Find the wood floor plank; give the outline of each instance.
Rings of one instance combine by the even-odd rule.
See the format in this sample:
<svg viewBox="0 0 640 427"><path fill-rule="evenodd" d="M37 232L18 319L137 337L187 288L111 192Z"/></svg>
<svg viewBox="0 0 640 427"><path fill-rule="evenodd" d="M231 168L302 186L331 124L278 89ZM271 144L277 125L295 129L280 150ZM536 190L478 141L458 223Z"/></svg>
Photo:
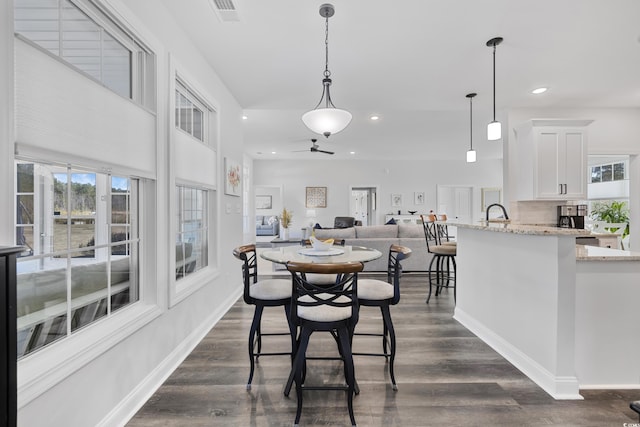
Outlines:
<svg viewBox="0 0 640 427"><path fill-rule="evenodd" d="M398 306L391 308L397 335L396 377L399 391L391 390L387 365L382 357L354 356L355 368L361 392L354 400L355 416L359 426L569 426L584 427L621 426L625 423L638 423L638 417L629 408L629 402L640 398L639 390L583 390L584 401L556 401L518 370L452 318L454 306L452 292L446 291L426 304L426 276L418 274L405 274L402 279L402 297ZM251 391L244 389L249 370L247 338L253 310L240 299L129 422L129 427L253 426L257 427L292 426L296 410L295 390L289 398L283 395L283 387L289 372L289 358L285 356L262 357L257 365ZM305 391L301 426L349 426L345 392L338 391ZM339 361L308 361L307 384L343 383L343 368ZM313 334L308 354L321 355L336 355L335 342L326 334ZM283 310L279 308L265 310L262 332L287 330ZM357 331L376 332L380 330L381 318L379 310L362 308ZM381 348L381 339L355 336L354 352ZM288 337L265 337L264 351L280 351L290 346Z"/></svg>

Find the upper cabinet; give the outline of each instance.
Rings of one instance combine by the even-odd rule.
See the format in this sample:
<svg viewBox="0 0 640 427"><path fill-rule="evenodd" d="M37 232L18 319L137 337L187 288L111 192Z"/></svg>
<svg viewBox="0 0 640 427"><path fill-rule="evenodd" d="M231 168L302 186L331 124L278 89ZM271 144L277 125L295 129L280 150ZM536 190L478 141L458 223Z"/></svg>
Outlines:
<svg viewBox="0 0 640 427"><path fill-rule="evenodd" d="M516 187L515 192L517 200L582 200L587 198L587 127L593 120L537 119L533 119L515 128L517 141L515 145L515 167Z"/></svg>

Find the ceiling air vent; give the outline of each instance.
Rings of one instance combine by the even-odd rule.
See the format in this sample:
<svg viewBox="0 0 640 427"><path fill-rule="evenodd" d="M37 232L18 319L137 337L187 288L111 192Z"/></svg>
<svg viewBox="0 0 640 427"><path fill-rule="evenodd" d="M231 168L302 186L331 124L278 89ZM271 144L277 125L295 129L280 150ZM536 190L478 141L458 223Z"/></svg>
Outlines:
<svg viewBox="0 0 640 427"><path fill-rule="evenodd" d="M232 0L210 0L210 4L212 7L218 18L222 22L238 22L240 21L238 13Z"/></svg>

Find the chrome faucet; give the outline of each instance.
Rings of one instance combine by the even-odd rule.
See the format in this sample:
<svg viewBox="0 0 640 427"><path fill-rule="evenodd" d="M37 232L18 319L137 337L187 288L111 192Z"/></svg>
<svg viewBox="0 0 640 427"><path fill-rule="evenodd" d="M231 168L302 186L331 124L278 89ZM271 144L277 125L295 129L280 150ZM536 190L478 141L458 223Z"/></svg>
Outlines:
<svg viewBox="0 0 640 427"><path fill-rule="evenodd" d="M510 219L509 218L506 211L505 207L503 205L496 203L489 205L486 209L486 220L489 221L489 212L492 207L496 206L500 208L502 210L505 221L506 220Z"/></svg>

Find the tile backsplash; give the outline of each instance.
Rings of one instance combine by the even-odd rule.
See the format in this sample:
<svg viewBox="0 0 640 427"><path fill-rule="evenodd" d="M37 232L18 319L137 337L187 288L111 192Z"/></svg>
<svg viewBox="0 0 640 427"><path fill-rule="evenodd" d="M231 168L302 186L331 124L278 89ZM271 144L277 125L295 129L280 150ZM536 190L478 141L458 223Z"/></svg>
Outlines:
<svg viewBox="0 0 640 427"><path fill-rule="evenodd" d="M573 205L578 203L563 201L512 201L509 206L508 214L513 223L553 226L557 226L557 206L564 205Z"/></svg>

